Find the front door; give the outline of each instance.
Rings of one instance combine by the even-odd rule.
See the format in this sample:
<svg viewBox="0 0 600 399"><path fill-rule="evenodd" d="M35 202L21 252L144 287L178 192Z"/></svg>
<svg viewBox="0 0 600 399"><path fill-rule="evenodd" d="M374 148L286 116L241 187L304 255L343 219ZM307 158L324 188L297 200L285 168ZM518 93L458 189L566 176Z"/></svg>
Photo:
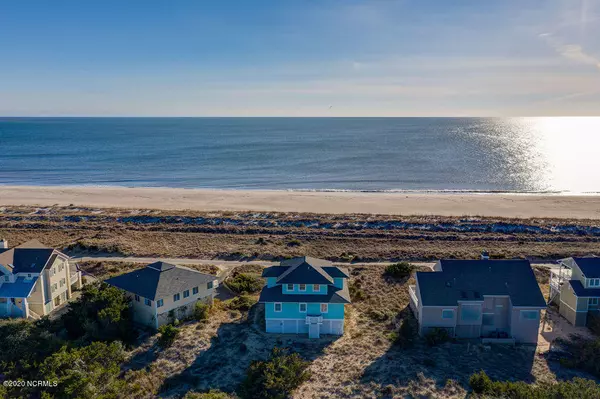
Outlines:
<svg viewBox="0 0 600 399"><path fill-rule="evenodd" d="M315 323L316 324L310 324L309 327L309 338L320 338L320 325Z"/></svg>

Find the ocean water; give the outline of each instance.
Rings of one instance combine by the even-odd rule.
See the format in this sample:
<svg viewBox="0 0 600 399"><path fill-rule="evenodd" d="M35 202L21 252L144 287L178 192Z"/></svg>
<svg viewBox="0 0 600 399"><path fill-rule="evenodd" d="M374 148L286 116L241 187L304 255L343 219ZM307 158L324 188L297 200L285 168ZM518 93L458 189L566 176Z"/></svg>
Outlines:
<svg viewBox="0 0 600 399"><path fill-rule="evenodd" d="M387 191L392 190L425 191L530 192L558 192L581 193L600 192L600 118L0 118L0 185L107 185L112 186L246 189Z"/></svg>

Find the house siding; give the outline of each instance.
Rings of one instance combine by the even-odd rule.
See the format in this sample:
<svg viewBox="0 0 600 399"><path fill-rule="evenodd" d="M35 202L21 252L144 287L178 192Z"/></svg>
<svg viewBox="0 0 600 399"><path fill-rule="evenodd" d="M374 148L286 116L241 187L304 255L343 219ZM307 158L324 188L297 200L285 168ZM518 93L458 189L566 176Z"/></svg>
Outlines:
<svg viewBox="0 0 600 399"><path fill-rule="evenodd" d="M327 285L319 285L319 291L314 290L313 284L306 284L306 290L300 292L300 284L293 284L293 290L288 290L288 284L282 284L282 289L284 294L297 295L313 294L318 295L323 295L327 294Z"/></svg>
<svg viewBox="0 0 600 399"><path fill-rule="evenodd" d="M419 312L421 320L420 321L420 334L425 335L431 328L448 328L452 335L454 335L454 329L456 325L457 313L458 306L450 307L452 306L444 307L431 307L429 306L425 307L421 306ZM453 309L453 319L442 319L442 311L446 309Z"/></svg>
<svg viewBox="0 0 600 399"><path fill-rule="evenodd" d="M513 307L511 313L511 334L516 341L520 343L536 344L538 340L540 318L541 312L539 308L531 308L521 307L517 308ZM521 311L526 311L529 310L537 311L537 319L524 319L521 314Z"/></svg>
<svg viewBox="0 0 600 399"><path fill-rule="evenodd" d="M299 311L299 302L286 302L282 303L282 312L275 312L274 308L275 304L271 302L265 304L265 317L268 319L305 319L307 315L322 315L323 319L344 319L344 304L328 304L328 313L320 313L320 303L307 303L307 312L305 313Z"/></svg>

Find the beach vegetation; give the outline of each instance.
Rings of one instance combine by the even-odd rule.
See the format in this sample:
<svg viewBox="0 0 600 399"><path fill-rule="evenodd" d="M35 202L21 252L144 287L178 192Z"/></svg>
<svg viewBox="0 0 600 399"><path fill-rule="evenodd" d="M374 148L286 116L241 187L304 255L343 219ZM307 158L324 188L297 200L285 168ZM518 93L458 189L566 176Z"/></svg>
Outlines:
<svg viewBox="0 0 600 399"><path fill-rule="evenodd" d="M227 279L226 284L232 291L238 294L252 294L260 292L264 285L264 279L258 275L251 273L234 272L231 277Z"/></svg>
<svg viewBox="0 0 600 399"><path fill-rule="evenodd" d="M247 311L257 302L255 298L247 295L241 295L230 300L227 304L227 306L230 310Z"/></svg>
<svg viewBox="0 0 600 399"><path fill-rule="evenodd" d="M160 335L157 342L161 348L165 349L171 346L174 342L176 338L179 334L179 329L171 324L166 324L159 327L158 332Z"/></svg>
<svg viewBox="0 0 600 399"><path fill-rule="evenodd" d="M238 392L242 399L283 399L288 398L293 391L303 383L309 379L311 374L308 368L310 363L306 361L297 353L289 353L287 349L274 348L271 353L269 359L265 361L253 361L248 368L246 377L239 387Z"/></svg>
<svg viewBox="0 0 600 399"><path fill-rule="evenodd" d="M385 273L390 276L399 279L409 277L415 269L413 265L407 262L399 262L390 265L385 268Z"/></svg>
<svg viewBox="0 0 600 399"><path fill-rule="evenodd" d="M193 315L194 319L198 321L202 321L208 319L211 307L207 304L199 301L194 305Z"/></svg>

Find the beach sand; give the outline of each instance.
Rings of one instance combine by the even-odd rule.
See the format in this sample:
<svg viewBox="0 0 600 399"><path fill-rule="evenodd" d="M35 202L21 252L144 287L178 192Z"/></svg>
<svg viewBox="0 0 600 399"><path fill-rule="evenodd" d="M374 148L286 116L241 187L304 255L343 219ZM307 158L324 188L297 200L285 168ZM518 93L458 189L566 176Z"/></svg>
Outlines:
<svg viewBox="0 0 600 399"><path fill-rule="evenodd" d="M29 186L0 186L0 205L50 206L55 205L67 206L71 204L78 206L157 209L172 210L219 211L225 210L240 211L248 210L257 211L328 213L338 214L353 213L363 213L393 215L429 215L452 216L472 215L514 218L544 217L557 218L600 219L600 196L534 195L508 194L455 194L332 192L303 192L256 190L225 190L157 188L89 187Z"/></svg>

